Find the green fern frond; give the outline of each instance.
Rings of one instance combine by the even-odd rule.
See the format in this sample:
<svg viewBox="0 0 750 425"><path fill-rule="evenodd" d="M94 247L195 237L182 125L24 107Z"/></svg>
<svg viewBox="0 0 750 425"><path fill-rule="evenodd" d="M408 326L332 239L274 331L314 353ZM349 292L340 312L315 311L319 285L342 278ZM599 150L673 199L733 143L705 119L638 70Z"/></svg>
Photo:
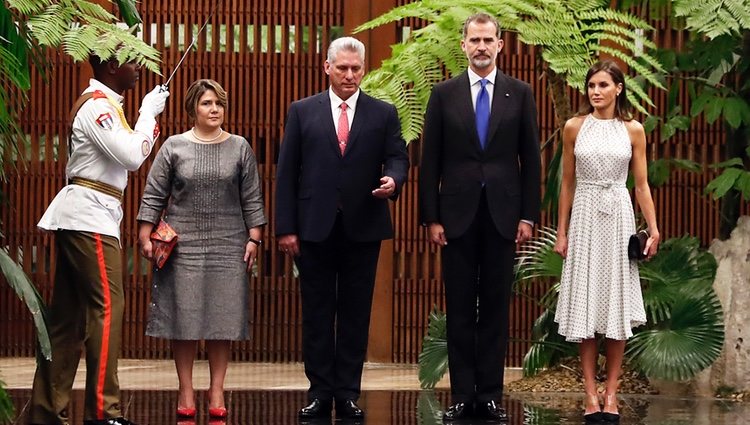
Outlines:
<svg viewBox="0 0 750 425"><path fill-rule="evenodd" d="M53 4L39 14L34 16L29 19L29 25L35 37L41 45L52 46L57 46L62 42L64 35L70 28L70 23L74 22L75 11L71 8Z"/></svg>
<svg viewBox="0 0 750 425"><path fill-rule="evenodd" d="M516 32L522 42L540 47L542 57L550 69L565 79L569 86L582 91L585 74L600 52L614 51L613 56L623 58L625 52L639 52L639 59L627 58L626 63L654 87L663 88L659 75L663 72L659 62L647 52L657 46L640 31L652 31L652 26L636 16L610 9L606 0L425 0L396 8L357 28L355 32L404 19L416 17L430 22L425 27L412 32L409 39L393 47L393 56L385 61L380 69L373 71L363 82L363 88L377 97L395 103L402 121L402 132L407 142L416 139L421 132L423 116L432 86L442 79L445 71L452 76L464 71L468 62L460 46L460 27L467 16L481 10L498 17L503 31ZM639 104L653 105L646 91L635 88L630 95L639 110L646 110ZM604 39L615 45L610 48L600 47Z"/></svg>
<svg viewBox="0 0 750 425"><path fill-rule="evenodd" d="M41 12L51 3L47 0L6 0L9 7L17 10L24 15L33 15Z"/></svg>
<svg viewBox="0 0 750 425"><path fill-rule="evenodd" d="M99 39L99 32L96 27L88 25L83 27L75 28L67 32L63 37L64 43L64 51L72 57L76 61L82 61L87 60L89 53L89 47L97 44Z"/></svg>
<svg viewBox="0 0 750 425"><path fill-rule="evenodd" d="M77 9L79 15L86 18L87 20L92 19L97 19L102 21L111 22L116 20L115 16L108 12L108 11L98 4L92 3L88 1L77 1L73 3Z"/></svg>
<svg viewBox="0 0 750 425"><path fill-rule="evenodd" d="M705 0L698 2L690 0L674 0L673 4L675 16L686 18L686 25L688 29L707 36L712 39L725 34L731 34L738 35L744 30L750 29L750 0Z"/></svg>
<svg viewBox="0 0 750 425"><path fill-rule="evenodd" d="M55 48L61 47L77 61L85 60L91 53L107 58L115 54L119 62L135 61L154 73L159 73L159 53L153 48L124 29L117 27L114 16L99 5L90 1L78 0L61 0L52 4L48 1L26 0L9 0L10 6L20 13L24 14L27 19L31 33L40 45Z"/></svg>
<svg viewBox="0 0 750 425"><path fill-rule="evenodd" d="M615 22L634 29L640 29L648 31L654 30L652 25L636 16L605 7L601 8L587 10L583 9L572 9L575 13L576 18L585 21L598 21Z"/></svg>

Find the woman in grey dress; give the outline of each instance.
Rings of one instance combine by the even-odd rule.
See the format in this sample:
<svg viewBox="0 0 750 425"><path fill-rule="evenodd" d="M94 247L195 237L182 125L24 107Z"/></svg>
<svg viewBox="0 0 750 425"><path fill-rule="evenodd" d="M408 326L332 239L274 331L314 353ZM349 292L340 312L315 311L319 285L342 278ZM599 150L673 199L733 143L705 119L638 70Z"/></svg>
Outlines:
<svg viewBox="0 0 750 425"><path fill-rule="evenodd" d="M179 382L178 416L193 417L196 413L192 377L192 371L198 340L205 340L210 369L209 416L226 418L227 412L224 402L223 386L230 354L230 341L248 339L248 274L258 254L261 238L261 228L266 222L256 160L248 140L222 130L227 99L226 91L214 80L203 79L193 82L185 96L185 107L195 126L184 133L168 138L157 154L149 173L138 216L140 252L148 260L153 260L153 248L150 235L161 217L174 228L178 236L178 243L163 268L154 271L146 335L170 339Z"/></svg>

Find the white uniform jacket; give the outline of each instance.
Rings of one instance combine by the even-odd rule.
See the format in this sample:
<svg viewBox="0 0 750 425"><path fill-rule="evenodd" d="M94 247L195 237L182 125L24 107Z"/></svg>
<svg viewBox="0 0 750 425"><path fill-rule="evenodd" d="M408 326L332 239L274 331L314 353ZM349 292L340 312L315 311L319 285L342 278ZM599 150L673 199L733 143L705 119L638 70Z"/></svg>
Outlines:
<svg viewBox="0 0 750 425"><path fill-rule="evenodd" d="M67 178L79 177L107 184L123 191L127 185L128 171L136 171L150 153L158 134L158 125L153 117L142 113L133 131L126 121L121 107L124 98L96 79L91 79L89 87L83 93L93 92L94 96L83 104L73 121L71 134L70 155L66 169ZM48 231L61 229L92 232L120 238L120 223L123 216L120 199L83 186L68 184L55 196L37 226Z"/></svg>

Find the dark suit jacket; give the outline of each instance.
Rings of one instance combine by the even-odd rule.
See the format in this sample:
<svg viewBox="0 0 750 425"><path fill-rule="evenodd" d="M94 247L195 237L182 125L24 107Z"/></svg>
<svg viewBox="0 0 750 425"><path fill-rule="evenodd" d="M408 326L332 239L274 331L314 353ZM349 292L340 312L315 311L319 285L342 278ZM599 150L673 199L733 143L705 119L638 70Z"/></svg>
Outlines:
<svg viewBox="0 0 750 425"><path fill-rule="evenodd" d="M360 92L345 154L341 155L337 140L328 91L291 103L289 110L277 168L275 217L275 235L297 234L302 241L318 242L324 240L331 232L339 207L343 212L343 223L348 239L361 242L382 240L393 237L393 229L387 200L374 197L370 191L380 187L380 177L391 176L396 183L396 191L391 199L395 199L407 177L409 163L404 140L401 136L400 125L395 107Z"/></svg>
<svg viewBox="0 0 750 425"><path fill-rule="evenodd" d="M490 213L499 233L507 239L514 239L520 218L539 222L541 171L539 140L535 102L529 85L504 74L498 69L495 81L486 149L482 150L476 129L468 72L436 85L433 90L427 108L419 186L421 223L439 222L443 225L446 237L454 238L462 235L475 217L484 183Z"/></svg>

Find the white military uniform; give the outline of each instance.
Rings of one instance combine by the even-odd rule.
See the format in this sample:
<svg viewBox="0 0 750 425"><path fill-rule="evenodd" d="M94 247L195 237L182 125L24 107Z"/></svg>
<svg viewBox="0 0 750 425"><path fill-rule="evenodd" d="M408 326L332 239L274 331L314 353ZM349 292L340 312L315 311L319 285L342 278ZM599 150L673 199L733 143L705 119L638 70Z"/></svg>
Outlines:
<svg viewBox="0 0 750 425"><path fill-rule="evenodd" d="M122 192L127 184L128 171L137 169L151 152L158 130L154 116L162 111L168 94L156 88L143 99L139 120L132 130L123 116L121 96L99 81L92 79L85 92L93 95L81 105L72 123L71 152L66 171L69 182L55 197L38 224L39 228L55 231L56 266L53 296L48 308L48 329L53 356L51 361L38 361L29 410L29 424L68 424L67 410L77 367L81 357L81 348L86 347L86 385L84 395L84 424L132 423L124 420L108 421L121 415L117 366L121 345L124 299L120 234Z"/></svg>
<svg viewBox="0 0 750 425"><path fill-rule="evenodd" d="M72 152L67 165L66 174L68 179L79 177L109 185L123 192L127 184L127 172L137 170L150 153L158 134L158 126L151 114L141 114L133 130L126 122L122 108L123 97L99 81L91 78L90 85L83 93L94 92L94 97L83 104L73 121L70 148ZM52 231L61 229L97 233L120 238L120 223L123 216L120 199L81 185L68 184L55 196L37 226Z"/></svg>

